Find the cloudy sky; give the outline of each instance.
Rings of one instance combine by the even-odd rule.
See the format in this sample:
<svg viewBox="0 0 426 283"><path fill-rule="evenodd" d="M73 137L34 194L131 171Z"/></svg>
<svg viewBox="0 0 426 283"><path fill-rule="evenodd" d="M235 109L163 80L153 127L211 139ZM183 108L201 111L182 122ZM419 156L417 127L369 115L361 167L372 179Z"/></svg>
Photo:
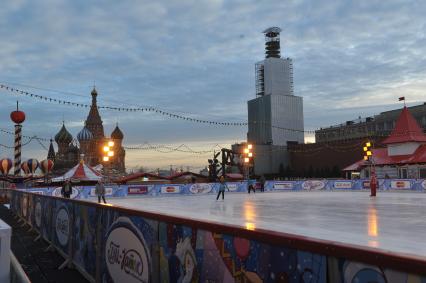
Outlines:
<svg viewBox="0 0 426 283"><path fill-rule="evenodd" d="M167 111L199 119L227 122L245 122L247 118L247 100L255 98L254 75L254 63L264 58L264 39L261 31L270 26L282 27L282 55L293 58L295 94L304 97L305 129L310 130L399 107L397 98L404 95L410 105L423 103L426 86L426 1L416 1L362 1L269 1L247 0L236 1L206 0L131 1L41 0L37 1L11 0L2 2L0 13L0 82L37 94L80 103L90 103L90 91L95 83L99 94L99 104L111 106L154 106ZM247 128L243 127L221 127L170 119L157 114L102 111L101 115L108 135L117 121L124 132L126 146L133 146L147 142L154 145L162 144L177 146L183 143L196 150L209 150L217 144L224 146L245 140ZM50 138L55 135L64 119L68 129L75 136L82 128L88 109L47 103L24 97L15 97L1 89L0 128L12 130L9 114L18 98L28 118L24 125L24 134ZM127 167L167 168L171 165L198 168L203 166L210 155L127 150ZM33 157L44 159L47 153L36 141L24 147L23 158ZM0 132L0 144L13 145L12 137ZM11 150L0 148L1 156L12 156Z"/></svg>

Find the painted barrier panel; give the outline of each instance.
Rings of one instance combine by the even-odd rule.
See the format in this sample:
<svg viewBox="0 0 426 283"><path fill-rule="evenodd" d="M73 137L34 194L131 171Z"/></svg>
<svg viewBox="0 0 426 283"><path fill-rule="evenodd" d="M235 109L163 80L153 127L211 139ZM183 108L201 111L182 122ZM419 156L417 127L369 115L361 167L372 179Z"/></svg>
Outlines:
<svg viewBox="0 0 426 283"><path fill-rule="evenodd" d="M41 228L40 233L43 238L48 241L52 241L53 232L53 220L54 206L55 202L54 199L50 198L40 197L41 209L42 218L41 223Z"/></svg>
<svg viewBox="0 0 426 283"><path fill-rule="evenodd" d="M142 217L126 216L118 214L113 210L109 209L105 211L106 219L103 226L102 233L102 255L102 282L158 282L158 269L155 265L156 260L152 259L158 255L151 252L158 250L157 244L158 242L156 237L158 224L156 221L148 220Z"/></svg>
<svg viewBox="0 0 426 283"><path fill-rule="evenodd" d="M55 203L53 211L53 238L52 243L61 250L65 255L68 251L68 247L70 239L71 229L71 215L70 206L68 202L56 199L55 198L54 203Z"/></svg>
<svg viewBox="0 0 426 283"><path fill-rule="evenodd" d="M10 282L10 269L11 264L10 262L11 242L12 228L6 223L0 219L0 282Z"/></svg>
<svg viewBox="0 0 426 283"><path fill-rule="evenodd" d="M52 244L76 265L90 281L107 282L345 282L425 282L425 263L405 256L400 258L390 253L382 253L349 246L343 247L335 243L265 231L259 231L230 226L184 219L105 205L39 195L35 195L34 200L27 203L36 206L40 203L40 210L50 207L53 212L52 217L42 211L40 226L48 225L50 217L53 224L46 229L52 232ZM29 198L28 193L13 191L11 197L21 203L23 198ZM19 213L20 206L11 205L12 210ZM38 221L35 216L38 209L34 208L34 222ZM380 261L380 267L374 265ZM398 266L396 270L390 266Z"/></svg>
<svg viewBox="0 0 426 283"><path fill-rule="evenodd" d="M96 259L97 233L99 216L99 212L95 206L87 206L79 204L74 204L74 224L74 236L72 237L73 243L73 256L74 264L89 274L94 279L96 275Z"/></svg>

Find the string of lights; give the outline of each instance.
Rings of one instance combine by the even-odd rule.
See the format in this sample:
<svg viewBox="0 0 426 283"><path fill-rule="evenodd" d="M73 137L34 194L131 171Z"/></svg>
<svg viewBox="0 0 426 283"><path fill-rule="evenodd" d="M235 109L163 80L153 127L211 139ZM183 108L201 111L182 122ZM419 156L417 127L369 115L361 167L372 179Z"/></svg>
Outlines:
<svg viewBox="0 0 426 283"><path fill-rule="evenodd" d="M302 130L283 127L272 125L269 123L262 121L238 122L225 122L208 120L202 119L198 119L174 113L167 111L154 107L127 107L105 106L97 106L98 109L102 109L118 111L133 112L150 112L155 113L174 119L178 119L187 121L192 122L205 124L209 125L230 126L247 126L250 124L262 124L270 126L273 128L282 130L286 131L297 132L301 132L309 134L315 134L315 130ZM79 103L75 102L32 93L4 84L0 84L0 89L6 90L10 93L18 95L23 95L31 98L38 99L44 102L52 103L56 103L64 105L77 107L90 108L91 105L83 103Z"/></svg>
<svg viewBox="0 0 426 283"><path fill-rule="evenodd" d="M195 150L185 144L182 144L178 146L158 145L150 145L152 144L146 142L142 145L135 146L133 147L125 146L124 149L129 150L153 150L162 153L180 152L198 154L203 154L210 153L214 152L215 149L219 149L219 151L222 147L218 144L217 144L210 149L208 150Z"/></svg>
<svg viewBox="0 0 426 283"><path fill-rule="evenodd" d="M37 140L37 137L33 136L35 137L32 137L27 141L26 142L21 144L21 147L25 146L32 142L33 140ZM16 147L12 146L8 146L3 144L0 144L0 148L1 147L9 149L13 149Z"/></svg>
<svg viewBox="0 0 426 283"><path fill-rule="evenodd" d="M28 139L38 139L38 140L47 142L51 140L47 138L42 138L35 135L34 136L22 135L23 138ZM0 133L1 132L11 135L13 135L14 137L15 133L8 130L2 129L0 129Z"/></svg>

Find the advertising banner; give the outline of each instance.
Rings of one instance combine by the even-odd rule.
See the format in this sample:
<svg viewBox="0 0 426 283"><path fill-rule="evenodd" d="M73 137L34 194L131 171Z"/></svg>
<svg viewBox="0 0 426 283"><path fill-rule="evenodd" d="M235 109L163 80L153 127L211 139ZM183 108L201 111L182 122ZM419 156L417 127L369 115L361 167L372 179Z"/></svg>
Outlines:
<svg viewBox="0 0 426 283"><path fill-rule="evenodd" d="M121 216L113 221L107 228L104 238L103 252L104 256L103 261L104 267L103 282L147 282L145 283L154 282L152 278L153 272L151 256L152 244L155 240L152 236L156 234L149 223L140 217L132 218Z"/></svg>
<svg viewBox="0 0 426 283"><path fill-rule="evenodd" d="M390 189L410 189L411 187L411 182L407 180L392 180L390 184Z"/></svg>
<svg viewBox="0 0 426 283"><path fill-rule="evenodd" d="M149 194L154 186L155 185L131 185L133 186L128 186L127 190L127 194L130 195L144 195Z"/></svg>
<svg viewBox="0 0 426 283"><path fill-rule="evenodd" d="M57 246L66 254L68 254L68 246L70 238L71 226L71 211L70 211L67 203L56 199L56 204L55 211L53 219L54 223L53 225L54 229L54 241Z"/></svg>
<svg viewBox="0 0 426 283"><path fill-rule="evenodd" d="M72 188L71 199L75 199L79 198L79 196L80 192L79 192L78 188L74 187ZM62 187L56 187L52 192L52 196L58 197L62 197L61 191L62 189Z"/></svg>
<svg viewBox="0 0 426 283"><path fill-rule="evenodd" d="M351 189L352 187L352 182L350 181L335 181L333 186L335 190L336 189Z"/></svg>
<svg viewBox="0 0 426 283"><path fill-rule="evenodd" d="M294 186L294 182L275 182L273 186L273 189L278 190L293 190Z"/></svg>
<svg viewBox="0 0 426 283"><path fill-rule="evenodd" d="M307 180L309 181L304 181L302 184L302 189L305 190L320 190L324 189L326 184L325 181L319 180Z"/></svg>
<svg viewBox="0 0 426 283"><path fill-rule="evenodd" d="M165 186L163 185L160 190L161 193L164 194L175 194L180 193L180 186L172 185Z"/></svg>
<svg viewBox="0 0 426 283"><path fill-rule="evenodd" d="M105 196L112 196L113 194L113 188L111 187L105 187ZM91 188L90 192L90 196L97 196L95 190L96 192L96 188Z"/></svg>
<svg viewBox="0 0 426 283"><path fill-rule="evenodd" d="M206 194L212 192L213 188L212 184L208 183L195 183L197 184L192 184L189 189L190 193L195 194Z"/></svg>
<svg viewBox="0 0 426 283"><path fill-rule="evenodd" d="M229 191L234 192L238 191L238 183L226 183L227 187L228 187Z"/></svg>

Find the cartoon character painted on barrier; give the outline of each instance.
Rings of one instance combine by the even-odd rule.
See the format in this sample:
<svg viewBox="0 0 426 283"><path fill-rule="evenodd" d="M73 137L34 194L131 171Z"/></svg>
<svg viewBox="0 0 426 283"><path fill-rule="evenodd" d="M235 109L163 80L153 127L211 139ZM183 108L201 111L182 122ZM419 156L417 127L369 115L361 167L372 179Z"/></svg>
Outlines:
<svg viewBox="0 0 426 283"><path fill-rule="evenodd" d="M197 234L193 229L176 225L167 224L163 231L167 233L167 239L166 243L163 243L163 253L168 254L167 258L168 272L166 281L183 283L198 282L197 259L194 250L196 242Z"/></svg>

